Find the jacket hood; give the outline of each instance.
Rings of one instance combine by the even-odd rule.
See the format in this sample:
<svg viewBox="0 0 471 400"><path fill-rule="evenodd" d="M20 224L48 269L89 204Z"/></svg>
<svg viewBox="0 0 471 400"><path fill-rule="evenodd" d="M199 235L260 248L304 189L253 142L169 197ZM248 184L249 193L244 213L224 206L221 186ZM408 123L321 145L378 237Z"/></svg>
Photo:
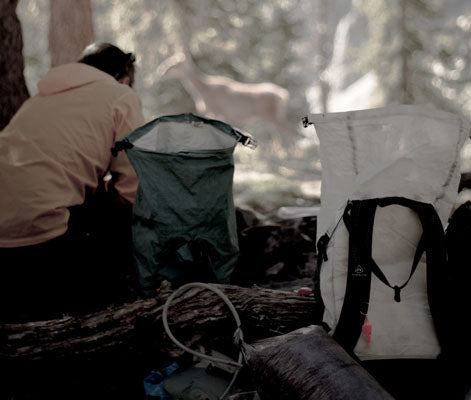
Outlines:
<svg viewBox="0 0 471 400"><path fill-rule="evenodd" d="M51 95L89 84L101 80L115 80L112 76L98 69L83 63L71 63L69 64L65 64L52 68L38 84L38 95L43 96Z"/></svg>

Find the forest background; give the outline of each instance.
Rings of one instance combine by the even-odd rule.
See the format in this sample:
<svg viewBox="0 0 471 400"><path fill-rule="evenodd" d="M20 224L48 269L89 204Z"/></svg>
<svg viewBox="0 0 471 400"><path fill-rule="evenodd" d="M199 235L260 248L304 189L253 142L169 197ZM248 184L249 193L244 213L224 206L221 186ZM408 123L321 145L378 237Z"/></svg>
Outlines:
<svg viewBox="0 0 471 400"><path fill-rule="evenodd" d="M263 211L272 211L284 206L310 206L319 203L321 169L318 143L314 128L303 128L301 120L311 112L337 112L371 108L398 103L427 104L471 118L471 2L466 0L203 0L91 0L94 36L96 41L108 41L136 54L138 69L135 88L142 99L146 119L185 112L197 113L193 99L179 79L162 76L160 66L173 55L183 51L190 54L197 68L206 74L229 77L239 82L252 83L271 82L289 91L287 122L294 132L287 138L293 145L287 153L274 144L273 128L264 122L257 122L238 127L254 136L260 144L255 151L239 146L235 152L234 194L236 205L247 206ZM35 95L37 82L51 66L48 38L50 15L50 1L19 0L16 12L21 23L23 37L24 75L29 95ZM471 171L471 147L468 143L463 152L463 171ZM471 198L468 191L460 196Z"/></svg>

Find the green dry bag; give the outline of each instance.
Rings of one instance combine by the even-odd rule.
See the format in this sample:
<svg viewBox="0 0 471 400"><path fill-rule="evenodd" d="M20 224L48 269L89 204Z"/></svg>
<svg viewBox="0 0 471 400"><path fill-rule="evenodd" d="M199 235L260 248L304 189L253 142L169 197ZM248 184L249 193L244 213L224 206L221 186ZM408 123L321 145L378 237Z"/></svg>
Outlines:
<svg viewBox="0 0 471 400"><path fill-rule="evenodd" d="M255 147L254 140L220 121L206 119L192 114L182 114L157 118L132 132L116 144L114 151L125 150L140 180L133 208L133 234L134 256L140 285L145 296L151 296L163 280L168 280L176 286L192 281L229 283L239 254L234 204L232 191L234 167L233 151L238 142Z"/></svg>

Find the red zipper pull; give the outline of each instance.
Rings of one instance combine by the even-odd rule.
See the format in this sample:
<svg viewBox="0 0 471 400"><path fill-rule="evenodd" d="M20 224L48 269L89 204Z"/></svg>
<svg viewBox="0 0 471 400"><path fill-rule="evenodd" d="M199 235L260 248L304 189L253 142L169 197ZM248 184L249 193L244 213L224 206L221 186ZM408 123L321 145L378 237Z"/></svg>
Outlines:
<svg viewBox="0 0 471 400"><path fill-rule="evenodd" d="M367 341L369 343L371 342L372 326L367 317L366 316L364 323L362 327L362 333L366 335Z"/></svg>

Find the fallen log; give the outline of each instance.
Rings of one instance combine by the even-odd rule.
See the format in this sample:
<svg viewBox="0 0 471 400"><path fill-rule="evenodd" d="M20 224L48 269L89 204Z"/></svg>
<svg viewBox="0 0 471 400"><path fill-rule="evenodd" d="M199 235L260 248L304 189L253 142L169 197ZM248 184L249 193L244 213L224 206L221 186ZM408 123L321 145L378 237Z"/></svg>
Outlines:
<svg viewBox="0 0 471 400"><path fill-rule="evenodd" d="M163 284L154 298L136 301L132 303L111 307L96 313L80 316L67 315L59 319L44 321L37 321L20 324L0 324L0 360L47 360L91 358L111 352L152 352L170 357L182 356L182 350L176 347L165 334L162 324L162 311L164 303L173 290ZM300 296L295 293L254 287L248 288L226 285L215 285L223 291L234 305L241 319L246 342L281 334L312 324L315 305L312 296ZM230 342L236 325L224 302L213 292L199 288L192 288L174 300L169 311L169 323L175 336L187 345L194 346L207 344L216 345L221 339Z"/></svg>
<svg viewBox="0 0 471 400"><path fill-rule="evenodd" d="M247 347L248 366L255 382L257 393L264 399L293 400L343 400L392 399L391 395L361 366L346 353L325 331L321 326L309 326L284 335L262 340Z"/></svg>

